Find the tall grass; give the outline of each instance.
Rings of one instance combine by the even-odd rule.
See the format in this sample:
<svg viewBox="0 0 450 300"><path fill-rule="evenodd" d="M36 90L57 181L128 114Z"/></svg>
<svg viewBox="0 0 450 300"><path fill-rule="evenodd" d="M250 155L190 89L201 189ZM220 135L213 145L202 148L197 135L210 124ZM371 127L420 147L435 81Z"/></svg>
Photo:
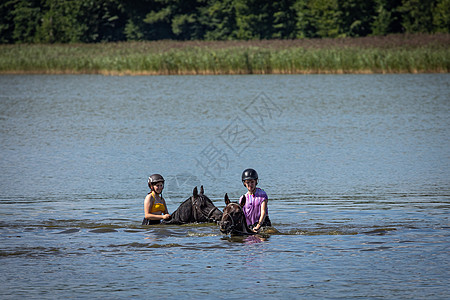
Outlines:
<svg viewBox="0 0 450 300"><path fill-rule="evenodd" d="M0 73L27 73L122 74L267 74L347 73L403 73L450 72L450 35L405 35L352 39L339 39L278 41L184 42L167 41L94 44L40 44L0 45Z"/></svg>

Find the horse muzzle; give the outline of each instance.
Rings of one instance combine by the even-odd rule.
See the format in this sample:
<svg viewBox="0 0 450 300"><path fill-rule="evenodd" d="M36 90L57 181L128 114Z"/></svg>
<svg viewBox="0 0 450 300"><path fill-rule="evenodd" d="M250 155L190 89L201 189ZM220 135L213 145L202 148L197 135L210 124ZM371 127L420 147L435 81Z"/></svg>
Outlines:
<svg viewBox="0 0 450 300"><path fill-rule="evenodd" d="M232 223L228 221L220 221L219 224L219 231L220 229L221 233L226 234L230 233L232 230Z"/></svg>

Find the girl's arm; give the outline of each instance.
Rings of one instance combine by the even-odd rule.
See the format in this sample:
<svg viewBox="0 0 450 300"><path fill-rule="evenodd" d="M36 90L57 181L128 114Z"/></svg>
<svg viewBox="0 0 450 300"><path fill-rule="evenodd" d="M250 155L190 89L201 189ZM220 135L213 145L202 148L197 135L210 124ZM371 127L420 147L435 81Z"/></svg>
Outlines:
<svg viewBox="0 0 450 300"><path fill-rule="evenodd" d="M258 223L254 228L254 231L258 231L261 227L264 221L266 216L267 206L268 199L265 199L261 205L261 212L260 217Z"/></svg>
<svg viewBox="0 0 450 300"><path fill-rule="evenodd" d="M169 214L167 206L164 198L162 198L163 203L164 201L165 210L164 214Z"/></svg>
<svg viewBox="0 0 450 300"><path fill-rule="evenodd" d="M170 214L169 214L167 206L164 198L162 198L163 203L164 201L165 211L162 217L162 218L166 220L170 218Z"/></svg>

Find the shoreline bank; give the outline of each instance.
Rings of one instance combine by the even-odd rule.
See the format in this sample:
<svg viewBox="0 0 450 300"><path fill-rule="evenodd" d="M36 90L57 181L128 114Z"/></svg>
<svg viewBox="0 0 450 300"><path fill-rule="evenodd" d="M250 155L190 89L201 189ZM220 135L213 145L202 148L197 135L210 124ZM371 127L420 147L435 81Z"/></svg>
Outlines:
<svg viewBox="0 0 450 300"><path fill-rule="evenodd" d="M430 35L420 35L397 35L381 37L334 39L275 40L261 41L188 41L184 42L174 41L105 43L101 44L30 44L0 45L0 74L91 74L114 75L229 75L264 74L349 74L450 73L450 34Z"/></svg>

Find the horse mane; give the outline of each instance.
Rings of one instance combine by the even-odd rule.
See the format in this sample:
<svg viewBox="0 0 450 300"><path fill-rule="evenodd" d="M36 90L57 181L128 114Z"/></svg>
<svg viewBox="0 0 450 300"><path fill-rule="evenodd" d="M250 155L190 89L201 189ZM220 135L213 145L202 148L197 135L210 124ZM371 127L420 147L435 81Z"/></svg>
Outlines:
<svg viewBox="0 0 450 300"><path fill-rule="evenodd" d="M192 205L188 205L192 200L190 196L189 198L182 202L178 208L171 214L171 219L169 220L163 220L164 225L165 224L170 224L177 225L189 223L190 222L184 221L184 220L188 219L192 213Z"/></svg>

